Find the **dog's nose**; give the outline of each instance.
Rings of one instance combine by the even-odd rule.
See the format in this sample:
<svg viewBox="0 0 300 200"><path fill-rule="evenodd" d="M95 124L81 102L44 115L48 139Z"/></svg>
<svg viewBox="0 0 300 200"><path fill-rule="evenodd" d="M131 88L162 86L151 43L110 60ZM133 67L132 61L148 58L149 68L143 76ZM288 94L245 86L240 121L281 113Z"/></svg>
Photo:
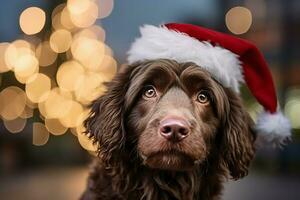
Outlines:
<svg viewBox="0 0 300 200"><path fill-rule="evenodd" d="M188 136L190 131L189 128L188 124L186 121L186 120L179 118L164 118L160 123L160 134L165 138L171 141L176 142L177 142L182 140Z"/></svg>

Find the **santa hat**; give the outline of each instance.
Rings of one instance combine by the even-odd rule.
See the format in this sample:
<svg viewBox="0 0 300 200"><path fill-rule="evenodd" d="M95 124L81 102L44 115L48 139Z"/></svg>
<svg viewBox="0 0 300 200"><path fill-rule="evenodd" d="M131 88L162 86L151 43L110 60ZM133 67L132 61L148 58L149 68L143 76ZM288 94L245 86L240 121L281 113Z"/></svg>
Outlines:
<svg viewBox="0 0 300 200"><path fill-rule="evenodd" d="M128 53L128 60L129 64L139 61L150 60L162 58L175 60L179 62L192 62L205 69L220 83L225 87L231 88L235 92L239 93L240 84L245 82L253 95L263 107L264 111L258 115L256 126L258 137L273 144L283 144L291 135L291 128L289 120L281 113L277 105L277 99L273 81L265 59L255 45L247 41L233 36L190 24L184 24L170 23L158 27L150 25L145 25L140 28L141 37L136 39L132 45Z"/></svg>

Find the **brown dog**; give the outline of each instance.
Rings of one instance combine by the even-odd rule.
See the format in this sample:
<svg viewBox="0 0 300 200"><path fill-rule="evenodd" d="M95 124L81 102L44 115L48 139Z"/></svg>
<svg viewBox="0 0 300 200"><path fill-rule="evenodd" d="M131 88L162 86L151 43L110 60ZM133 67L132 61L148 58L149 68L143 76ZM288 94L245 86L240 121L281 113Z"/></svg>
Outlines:
<svg viewBox="0 0 300 200"><path fill-rule="evenodd" d="M99 157L95 162L88 181L88 186L82 198L86 200L103 199L116 199L133 200L137 199L156 200L214 200L219 199L224 179L229 178L237 179L247 175L247 170L255 152L254 143L256 135L253 130L253 123L243 106L238 95L230 89L222 86L206 71L193 63L179 63L172 60L161 59L131 64L124 69L108 84L108 92L93 103L91 114L85 122L86 130L99 145L98 152Z"/></svg>

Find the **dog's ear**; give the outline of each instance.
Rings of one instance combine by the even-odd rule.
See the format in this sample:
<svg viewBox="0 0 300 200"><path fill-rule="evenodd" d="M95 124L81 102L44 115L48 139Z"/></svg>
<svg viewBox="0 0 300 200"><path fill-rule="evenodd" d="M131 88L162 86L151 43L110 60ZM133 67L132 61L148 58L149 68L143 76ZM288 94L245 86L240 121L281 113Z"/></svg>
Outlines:
<svg viewBox="0 0 300 200"><path fill-rule="evenodd" d="M91 111L89 117L85 120L84 125L89 136L93 140L98 143L98 154L105 163L112 165L116 160L115 156L120 156L120 151L121 153L125 142L124 118L125 106L125 95L129 86L131 73L135 66L131 65L132 66L124 66L125 69L123 69L115 76L111 82L107 83L107 90L105 94L98 99L93 102L91 106Z"/></svg>
<svg viewBox="0 0 300 200"><path fill-rule="evenodd" d="M223 122L224 123L223 130L223 136L221 144L222 164L229 170L230 174L233 179L238 179L243 177L248 174L248 168L254 156L255 150L254 144L256 136L253 127L254 124L252 120L242 104L240 97L229 89L225 89L226 94L228 99L224 114L225 114Z"/></svg>

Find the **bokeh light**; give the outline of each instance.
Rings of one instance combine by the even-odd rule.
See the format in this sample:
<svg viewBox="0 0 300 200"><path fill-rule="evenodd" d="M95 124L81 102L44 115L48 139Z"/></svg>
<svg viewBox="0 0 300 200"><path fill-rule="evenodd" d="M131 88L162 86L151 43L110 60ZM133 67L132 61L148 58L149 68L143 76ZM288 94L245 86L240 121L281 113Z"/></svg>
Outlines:
<svg viewBox="0 0 300 200"><path fill-rule="evenodd" d="M250 28L252 23L252 15L250 10L244 7L236 6L238 7L231 8L226 14L225 18L225 22L227 27L232 33L237 34L237 35L246 33Z"/></svg>
<svg viewBox="0 0 300 200"><path fill-rule="evenodd" d="M57 53L52 50L48 41L46 41L39 44L36 50L36 56L38 59L40 67L41 66L48 66L54 63L57 58Z"/></svg>
<svg viewBox="0 0 300 200"><path fill-rule="evenodd" d="M88 70L95 71L100 68L100 66L105 55L105 45L100 41L92 39L85 37L79 37L72 43L71 50L72 54L74 58L81 62Z"/></svg>
<svg viewBox="0 0 300 200"><path fill-rule="evenodd" d="M20 118L27 119L33 117L33 109L27 106L26 105L21 115L20 114Z"/></svg>
<svg viewBox="0 0 300 200"><path fill-rule="evenodd" d="M57 119L45 119L45 125L47 130L54 135L61 135L65 133L66 133L66 132L68 128L62 125L60 121Z"/></svg>
<svg viewBox="0 0 300 200"><path fill-rule="evenodd" d="M38 72L39 67L38 62L38 61L35 56L34 56L30 54L24 54L26 55L21 55L16 61L14 67L14 72L16 77L21 83L25 83L31 76Z"/></svg>
<svg viewBox="0 0 300 200"><path fill-rule="evenodd" d="M70 91L74 91L79 85L78 83L81 76L81 75L85 73L85 71L82 65L79 63L75 61L70 61L63 63L58 70L57 74L56 76L59 87L62 89Z"/></svg>
<svg viewBox="0 0 300 200"><path fill-rule="evenodd" d="M68 0L67 3L67 7L70 11L72 13L77 14L81 14L88 10L89 6L90 8L90 4L92 1L90 0Z"/></svg>
<svg viewBox="0 0 300 200"><path fill-rule="evenodd" d="M19 88L14 86L10 86L1 91L0 96L2 108L1 109L1 113L0 113L3 119L7 120L11 120L15 119L21 115L25 108L26 102L26 98L25 94L23 90Z"/></svg>
<svg viewBox="0 0 300 200"><path fill-rule="evenodd" d="M12 133L17 133L22 131L26 125L27 120L26 118L22 118L18 117L18 118L11 120L4 120L4 125L6 129Z"/></svg>
<svg viewBox="0 0 300 200"><path fill-rule="evenodd" d="M77 127L76 131L78 139L78 140L80 144L85 150L95 153L97 150L97 144L93 144L93 141L89 139L87 133L86 135L85 130L83 126L78 126L80 127Z"/></svg>
<svg viewBox="0 0 300 200"><path fill-rule="evenodd" d="M79 79L75 92L76 99L82 103L86 105L90 104L93 100L105 92L106 88L101 84L104 82L104 77L99 74L90 72L83 74Z"/></svg>
<svg viewBox="0 0 300 200"><path fill-rule="evenodd" d="M27 97L33 102L36 103L38 103L42 101L45 101L47 98L51 88L51 81L49 77L43 74L39 73L37 74L31 78L30 79L26 84L25 88Z"/></svg>
<svg viewBox="0 0 300 200"><path fill-rule="evenodd" d="M32 35L40 32L43 28L45 24L46 19L46 15L44 11L41 9L37 7L31 7L26 9L21 13L19 21L21 29L25 34Z"/></svg>
<svg viewBox="0 0 300 200"><path fill-rule="evenodd" d="M34 145L39 146L46 144L51 134L56 136L71 132L78 137L79 144L85 149L94 155L96 150L96 146L84 133L83 122L89 112L88 105L105 92L106 88L103 83L112 79L117 70L117 63L113 57L112 49L105 43L105 30L99 25L95 25L96 20L107 17L113 10L114 0L69 0L65 3L60 4L54 8L51 14L51 31L35 35L43 29L46 19L46 14L42 9L35 7L26 8L20 16L20 27L27 36L9 43L0 43L0 73L13 71L15 77L20 83L25 85L25 92L17 86L6 87L0 93L0 115L8 131L15 133L23 130L27 121L34 116L39 116L38 122L33 123L32 141ZM35 111L39 111L38 115L34 115Z"/></svg>
<svg viewBox="0 0 300 200"><path fill-rule="evenodd" d="M300 129L300 122L299 118L300 114L300 89L292 88L288 91L286 106L285 104L285 113L289 118L291 122L292 127L295 129Z"/></svg>
<svg viewBox="0 0 300 200"><path fill-rule="evenodd" d="M82 114L84 110L82 105L76 101L72 101L70 105L72 105L71 106L65 114L59 119L62 124L66 127L75 127L79 126L82 122L81 114Z"/></svg>
<svg viewBox="0 0 300 200"><path fill-rule="evenodd" d="M47 99L43 102L45 107L45 118L57 118L64 117L69 111L72 107L72 103L73 103L72 99L72 95L70 92L64 91L58 88L55 88L51 90Z"/></svg>
<svg viewBox="0 0 300 200"><path fill-rule="evenodd" d="M50 37L50 44L51 48L54 52L61 53L62 53L68 50L70 47L72 40L72 36L70 32L66 30L62 29L61 29L52 33Z"/></svg>
<svg viewBox="0 0 300 200"><path fill-rule="evenodd" d="M41 146L47 143L49 138L49 133L46 128L44 124L39 122L35 122L34 124L33 122L32 140L33 145L40 146Z"/></svg>
<svg viewBox="0 0 300 200"><path fill-rule="evenodd" d="M89 0L74 0L71 2L77 2L81 2L78 4L84 4L80 6L76 4L76 6L71 6L75 4L71 3L70 2L72 1L68 1L68 8L70 12L70 18L73 24L78 27L83 28L88 27L94 24L98 17L98 8L97 4L93 1Z"/></svg>
<svg viewBox="0 0 300 200"><path fill-rule="evenodd" d="M9 43L0 43L0 73L3 73L8 71L12 68L8 66L7 65L5 61L5 52L9 45Z"/></svg>
<svg viewBox="0 0 300 200"><path fill-rule="evenodd" d="M112 57L107 55L105 55L100 66L97 70L102 74L106 76L103 76L104 81L109 81L113 78L117 71L117 64L116 60Z"/></svg>
<svg viewBox="0 0 300 200"><path fill-rule="evenodd" d="M60 24L65 28L69 30L73 30L76 29L76 24L75 26L71 19L71 15L69 11L65 6L64 8L61 12L59 16L60 16Z"/></svg>
<svg viewBox="0 0 300 200"><path fill-rule="evenodd" d="M114 5L114 0L96 0L98 1L99 9L99 16L97 17L101 18L101 19L106 17L110 15L113 9Z"/></svg>

